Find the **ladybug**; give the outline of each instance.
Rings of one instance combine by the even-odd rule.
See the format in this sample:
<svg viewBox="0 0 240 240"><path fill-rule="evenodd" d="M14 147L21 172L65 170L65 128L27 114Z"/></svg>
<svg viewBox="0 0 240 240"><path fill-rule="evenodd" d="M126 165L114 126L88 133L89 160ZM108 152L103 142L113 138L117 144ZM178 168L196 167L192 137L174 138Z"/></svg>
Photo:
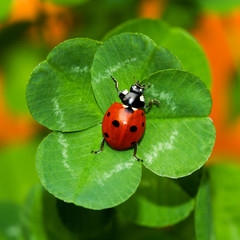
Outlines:
<svg viewBox="0 0 240 240"><path fill-rule="evenodd" d="M146 87L146 85L140 85L138 80L134 85L131 86L129 93L127 90L119 91L118 87L118 83L115 78L111 77L115 83L116 92L117 91L122 102L122 104L118 103L113 103L110 107L106 112L103 119L102 126L102 132L104 137L102 141L100 150L91 152L96 154L102 152L104 146L105 140L113 149L120 150L124 150L129 148L134 147L134 151L133 155L138 161L142 161L136 156L138 143L144 133L146 125L146 120L144 111L139 108L147 108L153 104L151 103L155 103L159 104L159 101L155 100L151 100L146 106L143 94Z"/></svg>

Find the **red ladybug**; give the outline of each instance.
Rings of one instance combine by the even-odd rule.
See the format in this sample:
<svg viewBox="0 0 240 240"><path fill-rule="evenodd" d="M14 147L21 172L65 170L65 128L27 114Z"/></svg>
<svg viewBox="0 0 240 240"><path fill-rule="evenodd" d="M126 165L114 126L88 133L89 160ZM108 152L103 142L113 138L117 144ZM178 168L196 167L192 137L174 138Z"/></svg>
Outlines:
<svg viewBox="0 0 240 240"><path fill-rule="evenodd" d="M137 150L138 142L144 134L146 122L145 115L144 111L138 108L146 108L150 106L153 102L158 103L160 102L156 100L151 100L146 107L144 97L143 95L146 85L140 85L138 80L134 85L132 85L129 92L126 90L122 91L122 92L118 90L118 84L117 80L112 77L113 81L114 79L116 89L123 104L117 103L113 103L107 111L104 116L102 126L102 131L104 137L101 144L101 149L98 151L91 151L95 153L99 153L103 151L104 144L105 140L113 149L120 150L124 150L134 146L135 147L133 156L139 161L143 161L136 156Z"/></svg>

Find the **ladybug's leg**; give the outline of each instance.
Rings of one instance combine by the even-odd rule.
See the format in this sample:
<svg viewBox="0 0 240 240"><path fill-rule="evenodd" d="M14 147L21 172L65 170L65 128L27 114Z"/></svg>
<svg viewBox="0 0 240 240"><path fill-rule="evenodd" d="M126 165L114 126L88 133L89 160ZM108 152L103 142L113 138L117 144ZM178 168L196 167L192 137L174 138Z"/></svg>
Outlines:
<svg viewBox="0 0 240 240"><path fill-rule="evenodd" d="M151 101L146 105L143 107L146 108L150 107L153 103L159 104L161 103L157 100L151 99L153 100L149 100Z"/></svg>
<svg viewBox="0 0 240 240"><path fill-rule="evenodd" d="M133 155L136 160L139 161L143 162L143 160L139 159L136 155L137 151L138 143L136 143L135 146Z"/></svg>
<svg viewBox="0 0 240 240"><path fill-rule="evenodd" d="M96 151L91 151L91 153L93 153L97 154L102 152L103 150L105 139L104 137L101 143L101 147L100 150Z"/></svg>
<svg viewBox="0 0 240 240"><path fill-rule="evenodd" d="M111 77L115 83L115 87L117 92L118 92L120 95L121 91L119 91L118 87L118 83L116 79L115 78L111 76Z"/></svg>

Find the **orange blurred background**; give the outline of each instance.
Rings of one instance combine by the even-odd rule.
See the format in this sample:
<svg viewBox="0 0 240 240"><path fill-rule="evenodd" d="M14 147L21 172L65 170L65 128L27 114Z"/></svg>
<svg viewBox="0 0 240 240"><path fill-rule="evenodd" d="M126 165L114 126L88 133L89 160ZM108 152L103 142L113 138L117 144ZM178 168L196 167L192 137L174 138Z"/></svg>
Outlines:
<svg viewBox="0 0 240 240"><path fill-rule="evenodd" d="M0 31L3 29L19 22L30 22L31 24L26 33L25 38L29 39L37 46L43 42L49 47L49 51L53 47L66 39L67 39L69 31L71 30L73 20L69 9L65 7L55 5L49 2L42 2L39 0L13 0L9 18L4 23L0 24ZM4 96L4 73L0 71L0 147L29 140L37 134L42 128L31 118L30 114L23 113L21 114L14 112L8 105ZM44 20L39 25L39 22L42 16L44 16Z"/></svg>

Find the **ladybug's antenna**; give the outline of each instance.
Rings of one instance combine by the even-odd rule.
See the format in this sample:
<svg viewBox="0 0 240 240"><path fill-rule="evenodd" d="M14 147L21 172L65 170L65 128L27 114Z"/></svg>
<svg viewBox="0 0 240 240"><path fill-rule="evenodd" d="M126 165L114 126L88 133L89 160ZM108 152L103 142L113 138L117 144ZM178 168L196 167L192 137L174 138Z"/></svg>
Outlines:
<svg viewBox="0 0 240 240"><path fill-rule="evenodd" d="M149 86L150 86L150 84L144 85L139 84L139 82L138 80L135 84L135 86L140 87L138 88L144 89Z"/></svg>

